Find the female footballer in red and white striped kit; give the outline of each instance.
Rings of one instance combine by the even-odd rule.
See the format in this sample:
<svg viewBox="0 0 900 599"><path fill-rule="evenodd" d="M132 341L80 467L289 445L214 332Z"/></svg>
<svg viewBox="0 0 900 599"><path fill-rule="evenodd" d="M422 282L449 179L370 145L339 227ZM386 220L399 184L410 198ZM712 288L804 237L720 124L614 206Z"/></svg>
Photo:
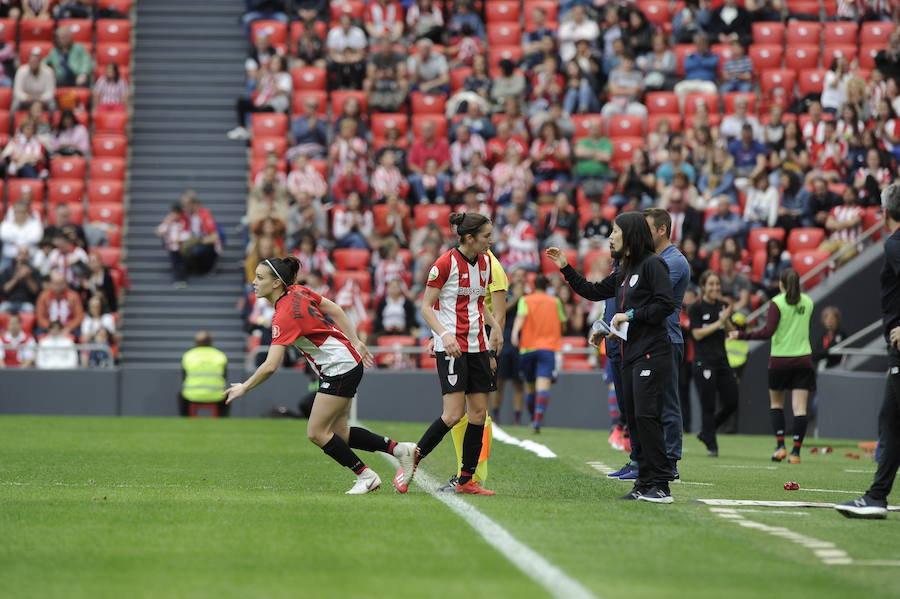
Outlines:
<svg viewBox="0 0 900 599"><path fill-rule="evenodd" d="M245 382L232 384L225 394L227 405L266 380L277 370L283 360L286 346L291 345L303 353L320 378L319 388L309 418L307 430L308 438L334 460L357 474L357 480L347 494L363 494L379 489L381 482L379 476L362 462L350 448L389 453L399 460L403 471L412 472L414 467L415 444L396 442L359 427L348 427L348 417L351 403L362 377L364 364L371 366L373 362L371 353L357 336L354 328L344 311L332 301L301 285L293 285L300 265L296 258L290 256L283 259L264 259L257 267L253 285L255 297L267 299L275 308L272 324L272 342L265 362Z"/></svg>
<svg viewBox="0 0 900 599"><path fill-rule="evenodd" d="M450 215L450 224L456 228L460 244L439 257L430 270L421 308L422 316L433 332L438 373L443 397L442 415L432 423L418 443L415 463L411 472L401 467L394 479L394 486L401 493L407 492L416 464L433 450L466 413L469 421L464 435L460 475L455 489L457 493L491 495L495 492L483 489L472 480L481 453L488 396L496 387L488 349L498 353L502 346L502 328L497 325L490 311L484 310L484 299L491 280L491 265L487 253L491 242L492 226L490 220L479 213L470 213ZM485 323L491 327L490 340L485 340Z"/></svg>

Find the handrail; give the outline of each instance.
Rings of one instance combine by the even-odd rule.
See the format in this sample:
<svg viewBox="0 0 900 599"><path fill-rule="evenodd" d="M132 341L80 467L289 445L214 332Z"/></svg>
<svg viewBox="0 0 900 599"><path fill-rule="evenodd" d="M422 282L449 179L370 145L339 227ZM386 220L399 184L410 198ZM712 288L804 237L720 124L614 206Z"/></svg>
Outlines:
<svg viewBox="0 0 900 599"><path fill-rule="evenodd" d="M84 344L74 344L68 348L56 347L44 348L44 351L52 351L71 350L76 352L95 351L99 351L105 353L108 359L107 363L102 365L96 366L102 368L110 368L114 366L114 356L109 346L93 343L88 343ZM40 344L36 344L28 348L18 345L0 345L0 351L17 350L29 349L35 353L35 357L41 349Z"/></svg>
<svg viewBox="0 0 900 599"><path fill-rule="evenodd" d="M831 355L866 356L886 356L887 354L885 350L872 348L838 348L837 346L828 349L828 354Z"/></svg>
<svg viewBox="0 0 900 599"><path fill-rule="evenodd" d="M845 246L830 256L829 260L824 261L803 275L800 279L801 288L809 280L817 276L824 271L830 268L833 262L852 250L856 249L858 245L865 242L885 227L883 221L879 221L864 231L856 241L856 242ZM769 300L764 303L756 310L750 313L746 319L748 323L754 321L767 311L771 300Z"/></svg>
<svg viewBox="0 0 900 599"><path fill-rule="evenodd" d="M870 324L849 336L845 339L831 347L829 351L846 348L851 344L864 337L881 327L882 323L881 319L879 319Z"/></svg>

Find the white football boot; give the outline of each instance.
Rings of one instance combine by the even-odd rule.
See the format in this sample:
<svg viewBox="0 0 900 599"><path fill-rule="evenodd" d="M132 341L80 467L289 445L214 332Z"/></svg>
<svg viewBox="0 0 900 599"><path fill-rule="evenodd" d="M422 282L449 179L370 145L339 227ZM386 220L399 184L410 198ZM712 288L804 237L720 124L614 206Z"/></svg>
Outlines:
<svg viewBox="0 0 900 599"><path fill-rule="evenodd" d="M401 493L406 493L415 472L417 464L417 447L416 443L407 442L403 443L398 443L393 450L394 457L398 460L400 465L393 480L394 488Z"/></svg>
<svg viewBox="0 0 900 599"><path fill-rule="evenodd" d="M352 488L345 493L347 494L366 494L378 490L381 485L381 480L377 473L367 467L357 476L357 480Z"/></svg>

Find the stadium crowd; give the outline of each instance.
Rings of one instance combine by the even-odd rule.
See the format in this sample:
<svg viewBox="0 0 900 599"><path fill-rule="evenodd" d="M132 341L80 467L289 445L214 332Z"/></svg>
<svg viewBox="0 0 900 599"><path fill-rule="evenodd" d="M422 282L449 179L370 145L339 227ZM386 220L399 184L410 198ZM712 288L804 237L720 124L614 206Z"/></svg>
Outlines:
<svg viewBox="0 0 900 599"><path fill-rule="evenodd" d="M236 102L238 125L227 136L248 141L251 159L247 217L248 283L257 260L290 251L300 259L302 281L337 301L363 331L386 345L417 345L423 328L409 308L422 293L427 268L453 240L445 226L450 211L479 211L495 220L495 253L509 272L556 272L539 251L554 244L595 281L611 268L606 237L618 212L657 206L670 211L673 239L691 263L693 283L708 266L722 275L723 294L744 315L777 292L778 276L791 264L803 275L822 263L840 267L856 253L862 233L877 222L879 191L896 179L900 145L900 35L897 2L763 1L687 2L490 1L295 0L288 9L277 0L248 0L245 18L250 48L246 62L247 94ZM550 291L562 297L570 317L566 325L569 343L582 347L593 306L572 296L556 275ZM272 309L248 294L244 302L251 348L267 342ZM574 358L569 367L590 366Z"/></svg>
<svg viewBox="0 0 900 599"><path fill-rule="evenodd" d="M124 213L123 200L129 98L128 69L131 43L130 0L19 1L0 2L0 147L0 159L6 177L0 183L0 198L5 198L0 233L0 342L3 357L0 367L68 368L111 364L117 353L118 311L128 274L119 261ZM94 344L95 348L77 351L74 344Z"/></svg>

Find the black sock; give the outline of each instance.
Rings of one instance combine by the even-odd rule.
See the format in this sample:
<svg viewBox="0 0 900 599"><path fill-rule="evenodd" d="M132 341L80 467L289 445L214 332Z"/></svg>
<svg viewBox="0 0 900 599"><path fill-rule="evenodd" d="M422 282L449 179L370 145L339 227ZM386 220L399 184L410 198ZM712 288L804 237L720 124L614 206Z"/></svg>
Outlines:
<svg viewBox="0 0 900 599"><path fill-rule="evenodd" d="M808 419L806 415L802 415L796 416L795 414L793 422L793 445L792 454L799 456L801 447L807 430Z"/></svg>
<svg viewBox="0 0 900 599"><path fill-rule="evenodd" d="M428 455L441 441L450 429L440 417L432 423L423 435L418 444L418 448L419 460Z"/></svg>
<svg viewBox="0 0 900 599"><path fill-rule="evenodd" d="M777 448L780 448L784 447L785 424L784 410L777 408L770 408L770 420L772 428L776 438Z"/></svg>
<svg viewBox="0 0 900 599"><path fill-rule="evenodd" d="M366 467L365 465L352 450L342 438L337 435L333 435L330 441L325 444L322 448L323 452L340 464L350 469L356 474L360 474Z"/></svg>
<svg viewBox="0 0 900 599"><path fill-rule="evenodd" d="M380 436L362 427L350 427L348 441L348 445L352 448L372 452L380 451L390 454L397 443L386 437Z"/></svg>
<svg viewBox="0 0 900 599"><path fill-rule="evenodd" d="M462 446L462 460L459 479L459 484L464 484L470 481L475 473L482 448L483 442L484 425L475 425L470 422L466 429Z"/></svg>

